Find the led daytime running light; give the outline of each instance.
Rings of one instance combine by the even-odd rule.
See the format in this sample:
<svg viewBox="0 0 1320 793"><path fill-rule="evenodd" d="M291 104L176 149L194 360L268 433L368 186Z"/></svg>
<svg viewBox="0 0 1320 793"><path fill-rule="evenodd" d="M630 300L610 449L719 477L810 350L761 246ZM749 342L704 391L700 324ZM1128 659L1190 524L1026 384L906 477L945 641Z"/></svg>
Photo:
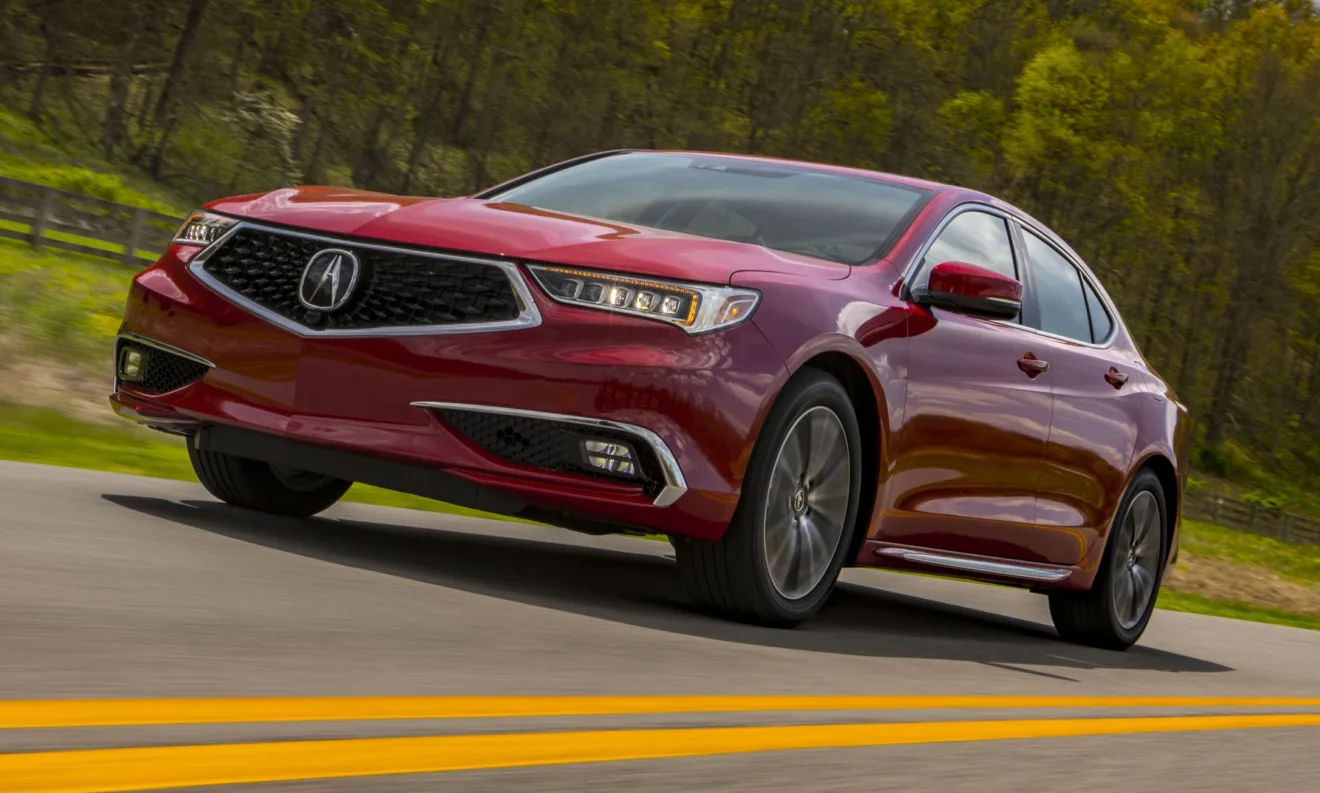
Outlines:
<svg viewBox="0 0 1320 793"><path fill-rule="evenodd" d="M234 219L203 211L195 211L179 227L172 241L175 244L206 246L214 242L239 221Z"/></svg>
<svg viewBox="0 0 1320 793"><path fill-rule="evenodd" d="M731 326L746 320L759 302L760 294L752 290L667 281L552 265L527 265L532 275L549 296L557 302L585 308L592 308L678 325L691 335Z"/></svg>

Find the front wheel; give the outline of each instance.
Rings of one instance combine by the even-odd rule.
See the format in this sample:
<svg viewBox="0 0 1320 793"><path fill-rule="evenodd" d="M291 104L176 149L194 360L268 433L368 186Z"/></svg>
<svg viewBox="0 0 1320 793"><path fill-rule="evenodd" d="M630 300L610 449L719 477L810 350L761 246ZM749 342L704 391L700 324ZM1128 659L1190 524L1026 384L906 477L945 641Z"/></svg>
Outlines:
<svg viewBox="0 0 1320 793"><path fill-rule="evenodd" d="M352 483L331 477L223 453L198 449L193 438L189 438L188 451L194 470L203 486L213 495L225 503L278 515L297 517L307 517L328 509L345 494Z"/></svg>
<svg viewBox="0 0 1320 793"><path fill-rule="evenodd" d="M721 541L712 543L680 537L675 542L676 558L686 589L699 607L728 618L781 627L793 627L817 612L832 591L852 538L861 484L860 431L853 406L845 390L831 375L815 370L804 370L786 386L768 417L753 452L738 508Z"/></svg>
<svg viewBox="0 0 1320 793"><path fill-rule="evenodd" d="M1049 602L1052 619L1061 637L1071 642L1108 649L1125 650L1135 643L1145 630L1154 609L1164 563L1167 520L1167 507L1162 485L1152 471L1143 470L1132 480L1112 527L1100 569L1090 592L1052 592Z"/></svg>

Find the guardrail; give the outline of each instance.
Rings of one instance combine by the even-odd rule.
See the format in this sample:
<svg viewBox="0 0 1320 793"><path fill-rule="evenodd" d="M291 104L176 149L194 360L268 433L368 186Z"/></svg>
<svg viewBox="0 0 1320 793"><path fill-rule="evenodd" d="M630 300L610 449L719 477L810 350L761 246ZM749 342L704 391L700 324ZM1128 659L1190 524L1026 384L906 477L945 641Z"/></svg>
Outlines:
<svg viewBox="0 0 1320 793"><path fill-rule="evenodd" d="M183 218L23 181L0 177L0 220L7 221L9 225L0 225L0 237L23 240L36 247L46 246L119 261L134 268L153 260L166 249ZM79 240L109 242L109 248L87 244ZM27 227L23 229L10 228L14 224Z"/></svg>
<svg viewBox="0 0 1320 793"><path fill-rule="evenodd" d="M1206 521L1231 528L1295 543L1320 545L1320 521L1303 517L1245 502L1195 491L1188 490L1184 496L1183 517Z"/></svg>

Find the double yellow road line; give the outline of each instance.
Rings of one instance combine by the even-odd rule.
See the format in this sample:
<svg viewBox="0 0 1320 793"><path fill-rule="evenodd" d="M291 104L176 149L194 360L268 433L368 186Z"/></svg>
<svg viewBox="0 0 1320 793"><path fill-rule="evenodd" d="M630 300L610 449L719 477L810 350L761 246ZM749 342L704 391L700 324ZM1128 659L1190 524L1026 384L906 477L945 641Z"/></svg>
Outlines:
<svg viewBox="0 0 1320 793"><path fill-rule="evenodd" d="M704 756L769 751L1019 739L1320 726L1320 713L1260 714L999 720L663 729L638 729L273 742L35 752L0 755L0 790L9 793L91 793L200 786ZM806 712L935 709L1191 708L1320 708L1320 698L1131 697L769 696L587 697L409 697L34 701L0 702L0 729L149 726L196 724L554 717L704 713Z"/></svg>

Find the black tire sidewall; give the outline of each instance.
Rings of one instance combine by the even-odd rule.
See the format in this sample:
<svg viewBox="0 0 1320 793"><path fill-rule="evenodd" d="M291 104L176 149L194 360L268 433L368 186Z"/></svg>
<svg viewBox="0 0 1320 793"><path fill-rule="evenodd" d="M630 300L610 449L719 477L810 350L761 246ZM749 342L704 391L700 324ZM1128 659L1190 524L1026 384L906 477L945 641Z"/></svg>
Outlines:
<svg viewBox="0 0 1320 793"><path fill-rule="evenodd" d="M1153 472L1143 469L1132 480L1109 531L1103 563L1098 578L1105 609L1113 635L1126 645L1134 644L1144 631L1153 613L1159 593L1167 557L1168 537L1168 507L1161 483ZM1140 492L1151 492L1156 500L1159 511L1160 547L1159 564L1157 568L1155 588L1142 616L1132 628L1124 628L1115 611L1112 592L1115 580L1114 575L1118 565L1119 543L1113 541L1128 513L1135 498Z"/></svg>
<svg viewBox="0 0 1320 793"><path fill-rule="evenodd" d="M743 489L743 495L731 531L738 531L742 542L747 543L748 558L755 559L754 574L757 587L778 620L788 623L803 621L819 610L835 585L839 571L853 539L852 535L856 522L861 482L861 434L854 408L847 393L837 380L822 371L810 370L792 382L775 405L758 438ZM850 492L846 521L829 567L822 579L807 595L797 599L785 598L771 580L766 557L764 523L770 478L780 450L795 421L806 411L816 407L825 407L834 412L843 426L849 448Z"/></svg>

